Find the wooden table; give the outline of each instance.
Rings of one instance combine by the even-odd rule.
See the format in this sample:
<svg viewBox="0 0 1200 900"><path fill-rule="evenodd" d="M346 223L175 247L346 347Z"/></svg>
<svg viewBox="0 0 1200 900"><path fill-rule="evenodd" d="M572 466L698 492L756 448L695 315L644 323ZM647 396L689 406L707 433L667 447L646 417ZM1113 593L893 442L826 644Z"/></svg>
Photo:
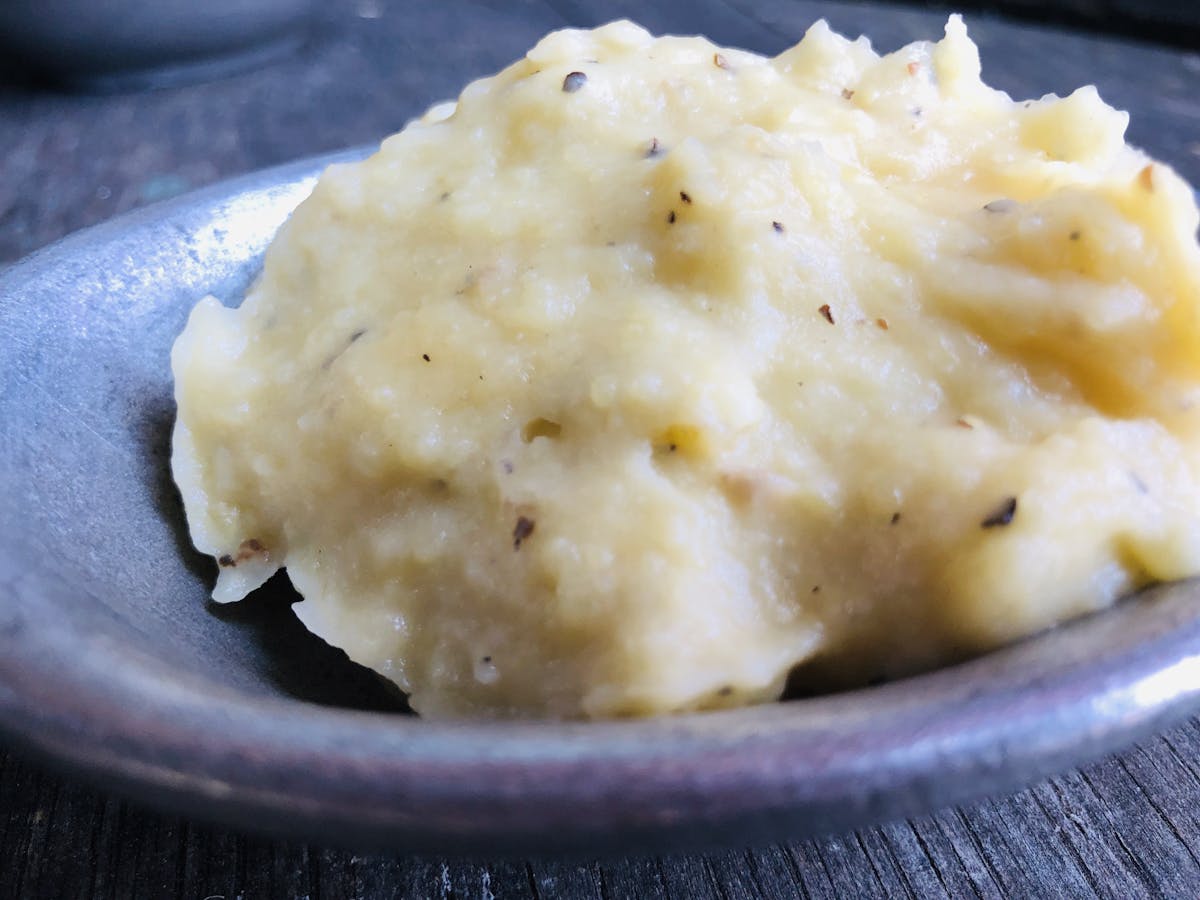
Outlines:
<svg viewBox="0 0 1200 900"><path fill-rule="evenodd" d="M1200 896L1200 722L1194 720L1123 753L1010 796L822 840L703 855L602 861L460 861L373 854L271 841L152 812L46 773L36 763L0 754L0 898L39 897L365 897L642 897L951 896ZM656 31L703 32L718 41L774 54L791 43L821 14L846 33L869 32L883 50L940 33L942 14L863 4L821 4L791 0L710 0L658 4L647 10L630 0L522 0L390 5L378 0L340 0L326 5L320 32L305 50L274 65L205 85L127 96L88 97L0 85L0 265L84 225L224 177L305 155L375 140L435 100L453 95L467 80L501 68L550 28L630 16ZM1129 136L1200 184L1200 57L1195 52L1013 24L977 15L967 21L981 46L987 80L1023 98L1095 81L1108 102L1135 111Z"/></svg>

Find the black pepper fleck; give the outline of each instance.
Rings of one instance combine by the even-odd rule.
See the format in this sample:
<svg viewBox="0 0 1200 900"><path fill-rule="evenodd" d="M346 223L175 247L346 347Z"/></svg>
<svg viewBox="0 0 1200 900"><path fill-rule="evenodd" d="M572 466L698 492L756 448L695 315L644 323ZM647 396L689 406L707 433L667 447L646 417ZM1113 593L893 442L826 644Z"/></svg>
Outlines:
<svg viewBox="0 0 1200 900"><path fill-rule="evenodd" d="M562 89L564 92L573 93L581 89L586 83L588 79L586 74L579 71L573 71L566 75L563 82Z"/></svg>
<svg viewBox="0 0 1200 900"><path fill-rule="evenodd" d="M492 656L488 655L483 656L481 661L485 664L490 664L492 661Z"/></svg>
<svg viewBox="0 0 1200 900"><path fill-rule="evenodd" d="M827 320L829 324L836 324L829 304L823 304L819 309L819 311L823 317Z"/></svg>
<svg viewBox="0 0 1200 900"><path fill-rule="evenodd" d="M232 556L228 554L226 554L219 557L218 562L221 567L236 567L236 562Z"/></svg>
<svg viewBox="0 0 1200 900"><path fill-rule="evenodd" d="M692 204L692 199L688 193L684 191L680 191L679 194L681 201L686 204Z"/></svg>
<svg viewBox="0 0 1200 900"><path fill-rule="evenodd" d="M774 230L778 233L784 233L785 229L784 225L778 221L772 221L772 226Z"/></svg>
<svg viewBox="0 0 1200 900"><path fill-rule="evenodd" d="M819 585L815 585L812 589L811 593L816 594L820 592L820 587Z"/></svg>
<svg viewBox="0 0 1200 900"><path fill-rule="evenodd" d="M422 359L427 362L431 361L429 354L425 353L426 354L422 354Z"/></svg>
<svg viewBox="0 0 1200 900"><path fill-rule="evenodd" d="M1074 241L1080 240L1081 236L1081 231L1076 230L1069 233L1069 240Z"/></svg>
<svg viewBox="0 0 1200 900"><path fill-rule="evenodd" d="M727 685L721 687L717 692L719 696L725 697L730 696L733 692L733 688Z"/></svg>
<svg viewBox="0 0 1200 900"><path fill-rule="evenodd" d="M898 511L893 513L890 520L890 525L896 525L901 519L901 513Z"/></svg>
<svg viewBox="0 0 1200 900"><path fill-rule="evenodd" d="M349 338L349 343L354 343L359 339L366 333L365 329L359 329L352 333Z"/></svg>
<svg viewBox="0 0 1200 900"><path fill-rule="evenodd" d="M513 531L513 542L514 550L519 550L521 543L533 533L535 528L535 521L524 516L520 516L517 521Z"/></svg>
<svg viewBox="0 0 1200 900"><path fill-rule="evenodd" d="M674 224L676 221L677 215L676 217L676 213L673 209L668 215L667 220L669 224Z"/></svg>
<svg viewBox="0 0 1200 900"><path fill-rule="evenodd" d="M512 462L508 460L502 460L502 468L506 474L510 474L514 471L514 467Z"/></svg>
<svg viewBox="0 0 1200 900"><path fill-rule="evenodd" d="M647 158L653 158L659 156L664 152L658 139L656 137L651 139L646 151L645 156Z"/></svg>
<svg viewBox="0 0 1200 900"><path fill-rule="evenodd" d="M1017 497L1009 497L1004 500L996 509L992 514L985 518L981 524L982 528L990 528L1009 525L1013 520L1017 507Z"/></svg>
<svg viewBox="0 0 1200 900"><path fill-rule="evenodd" d="M668 446L668 452L674 453L677 449L677 445L674 443L670 443Z"/></svg>
<svg viewBox="0 0 1200 900"><path fill-rule="evenodd" d="M842 98L846 100L851 100L855 95L855 90L847 88L843 88L841 92Z"/></svg>

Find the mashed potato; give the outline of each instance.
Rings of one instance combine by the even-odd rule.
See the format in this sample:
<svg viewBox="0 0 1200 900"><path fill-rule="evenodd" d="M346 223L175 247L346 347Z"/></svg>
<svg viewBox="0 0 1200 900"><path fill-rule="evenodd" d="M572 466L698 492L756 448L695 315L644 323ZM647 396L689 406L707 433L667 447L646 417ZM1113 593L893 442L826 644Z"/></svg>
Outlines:
<svg viewBox="0 0 1200 900"><path fill-rule="evenodd" d="M331 167L270 246L261 278L236 310L202 299L173 351L178 411L173 462L197 547L220 559L216 600L237 601L282 566L305 599L295 610L310 629L396 682L427 716L501 715L603 717L735 705L777 698L791 670L802 684L867 681L954 660L1106 605L1141 585L1200 572L1200 258L1194 197L1174 172L1124 144L1127 115L1105 106L1093 88L1021 103L982 84L976 48L956 17L939 43L917 43L885 57L816 23L800 44L771 60L693 38L654 38L629 22L547 36L528 56L388 139L368 161Z"/></svg>

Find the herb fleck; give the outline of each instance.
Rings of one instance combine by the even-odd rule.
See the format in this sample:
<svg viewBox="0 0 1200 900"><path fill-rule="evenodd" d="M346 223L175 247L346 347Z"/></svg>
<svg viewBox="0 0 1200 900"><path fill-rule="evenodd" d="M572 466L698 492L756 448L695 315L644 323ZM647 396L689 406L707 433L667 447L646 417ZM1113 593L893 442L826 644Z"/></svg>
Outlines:
<svg viewBox="0 0 1200 900"><path fill-rule="evenodd" d="M222 555L218 560L219 565L223 567L236 567L239 563L244 562L259 554L266 555L266 548L257 538L250 538L241 542L235 555L227 554Z"/></svg>
<svg viewBox="0 0 1200 900"><path fill-rule="evenodd" d="M996 508L994 512L987 517L982 521L981 525L984 529L1009 525L1013 520L1017 507L1017 497L1008 497Z"/></svg>
<svg viewBox="0 0 1200 900"><path fill-rule="evenodd" d="M836 324L829 304L823 304L819 309L819 311L829 324Z"/></svg>
<svg viewBox="0 0 1200 900"><path fill-rule="evenodd" d="M573 71L565 76L562 86L563 91L569 93L574 93L581 89L586 83L588 79L585 73L578 71Z"/></svg>
<svg viewBox="0 0 1200 900"><path fill-rule="evenodd" d="M534 532L535 526L535 521L524 516L520 516L517 521L513 531L513 542L514 550L519 550L522 542L530 536Z"/></svg>
<svg viewBox="0 0 1200 900"><path fill-rule="evenodd" d="M1006 197L991 201L982 207L986 212L999 214L1013 211L1016 207L1016 202Z"/></svg>
<svg viewBox="0 0 1200 900"><path fill-rule="evenodd" d="M852 99L855 95L855 90L848 88L843 88L841 92L842 98L848 101Z"/></svg>
<svg viewBox="0 0 1200 900"><path fill-rule="evenodd" d="M961 428L969 430L973 430L974 426L966 419L961 417L956 420L955 425Z"/></svg>
<svg viewBox="0 0 1200 900"><path fill-rule="evenodd" d="M1147 192L1154 192L1154 185L1153 164L1148 164L1139 172L1138 179L1139 183Z"/></svg>
<svg viewBox="0 0 1200 900"><path fill-rule="evenodd" d="M550 439L555 439L561 434L562 428L561 424L552 420L542 417L538 417L526 423L521 432L522 440L526 443L530 443L535 439L540 437Z"/></svg>
<svg viewBox="0 0 1200 900"><path fill-rule="evenodd" d="M875 320L875 324L882 330L886 331L889 330L889 323L887 319L882 317L880 317Z"/></svg>
<svg viewBox="0 0 1200 900"><path fill-rule="evenodd" d="M359 329L350 334L347 340L346 345L324 361L321 366L321 370L325 371L329 369L346 350L366 333L366 329Z"/></svg>

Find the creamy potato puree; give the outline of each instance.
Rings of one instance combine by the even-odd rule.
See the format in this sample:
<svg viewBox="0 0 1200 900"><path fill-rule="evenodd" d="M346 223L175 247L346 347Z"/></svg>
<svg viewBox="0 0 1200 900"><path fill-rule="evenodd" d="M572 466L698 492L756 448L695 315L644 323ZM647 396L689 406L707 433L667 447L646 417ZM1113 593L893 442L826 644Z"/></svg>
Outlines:
<svg viewBox="0 0 1200 900"><path fill-rule="evenodd" d="M221 561L215 599L237 601L282 566L305 599L295 610L310 629L396 682L426 715L621 716L751 703L778 697L791 670L802 686L890 677L986 649L1104 605L1145 584L1200 572L1200 257L1195 200L1179 176L1123 143L1127 119L1089 88L1019 103L981 83L978 52L955 17L939 43L915 43L885 57L816 23L800 44L771 60L695 38L655 38L628 22L549 35L523 59L390 138L364 163L332 166L273 241L260 279L237 310L202 299L173 351L179 412L173 462L197 546Z"/></svg>

